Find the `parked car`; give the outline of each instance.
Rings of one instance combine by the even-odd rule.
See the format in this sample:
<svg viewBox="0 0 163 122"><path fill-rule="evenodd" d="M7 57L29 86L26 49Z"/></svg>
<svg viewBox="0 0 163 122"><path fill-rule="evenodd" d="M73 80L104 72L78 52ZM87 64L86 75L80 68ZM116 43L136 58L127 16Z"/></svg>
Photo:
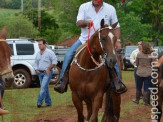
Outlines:
<svg viewBox="0 0 163 122"><path fill-rule="evenodd" d="M163 46L156 46L154 47L155 51L158 53L158 57L159 59L162 55L163 57Z"/></svg>
<svg viewBox="0 0 163 122"><path fill-rule="evenodd" d="M25 88L29 87L32 81L38 81L38 78L35 72L34 67L35 57L38 51L39 51L38 42L35 41L31 39L7 39L7 43L8 43L12 50L11 63L15 78L14 77L13 88ZM51 82L55 82L59 80L59 70L56 68L54 68L54 72L53 77L51 81Z"/></svg>
<svg viewBox="0 0 163 122"><path fill-rule="evenodd" d="M126 46L125 49L124 53L125 52L123 59L123 70L127 70L127 68L133 68L135 67L131 64L130 60L130 56L133 51L139 47L137 46Z"/></svg>

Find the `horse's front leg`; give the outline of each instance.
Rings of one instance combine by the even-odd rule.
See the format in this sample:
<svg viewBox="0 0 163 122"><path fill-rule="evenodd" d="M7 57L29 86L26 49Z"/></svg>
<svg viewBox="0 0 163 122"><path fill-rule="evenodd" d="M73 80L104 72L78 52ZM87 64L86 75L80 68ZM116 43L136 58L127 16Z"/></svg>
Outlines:
<svg viewBox="0 0 163 122"><path fill-rule="evenodd" d="M92 110L91 122L98 122L98 112L101 106L102 106L102 102L104 93L99 93L95 96L92 106L93 107Z"/></svg>
<svg viewBox="0 0 163 122"><path fill-rule="evenodd" d="M87 107L87 111L88 113L87 114L86 121L89 121L92 114L92 101L87 99L88 100L85 100Z"/></svg>
<svg viewBox="0 0 163 122"><path fill-rule="evenodd" d="M78 122L84 122L83 108L82 100L80 99L76 92L72 91L72 97L73 103L75 106L77 110L78 116Z"/></svg>

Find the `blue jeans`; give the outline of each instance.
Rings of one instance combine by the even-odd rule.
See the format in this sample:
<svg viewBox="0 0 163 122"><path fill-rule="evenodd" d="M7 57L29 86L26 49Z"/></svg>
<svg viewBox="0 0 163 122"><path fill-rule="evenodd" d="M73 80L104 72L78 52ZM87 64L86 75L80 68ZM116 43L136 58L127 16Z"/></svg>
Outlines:
<svg viewBox="0 0 163 122"><path fill-rule="evenodd" d="M138 75L136 74L137 70L137 67L134 67L134 75L136 88L137 88L137 82L138 80L137 79ZM142 88L141 91L141 97L143 95L142 92Z"/></svg>
<svg viewBox="0 0 163 122"><path fill-rule="evenodd" d="M120 70L118 65L117 63L114 67L116 71L116 73L119 79L121 78L121 75Z"/></svg>
<svg viewBox="0 0 163 122"><path fill-rule="evenodd" d="M136 83L137 83L136 87L137 91L140 91L140 93L143 85L144 82L144 92L149 92L149 89L147 88L151 87L152 83L151 82L151 78L152 80L151 76L145 77L141 77L137 75L136 81L137 79Z"/></svg>
<svg viewBox="0 0 163 122"><path fill-rule="evenodd" d="M122 85L121 76L120 70L118 65L117 63L114 67L118 78L119 78L120 81L118 83L120 87ZM115 86L114 82L111 82L112 86L113 89Z"/></svg>
<svg viewBox="0 0 163 122"><path fill-rule="evenodd" d="M40 92L38 96L37 104L42 104L42 103L45 98L45 102L47 105L51 105L52 104L49 92L48 86L50 82L51 77L52 79L53 71L51 70L49 75L47 75L44 71L43 73L39 73L38 76L40 81L40 85L41 87Z"/></svg>
<svg viewBox="0 0 163 122"><path fill-rule="evenodd" d="M77 40L70 48L67 52L64 57L64 60L62 65L62 69L60 74L60 78L63 78L65 72L68 66L71 62L74 56L76 51L80 45L82 45L81 41L79 40Z"/></svg>

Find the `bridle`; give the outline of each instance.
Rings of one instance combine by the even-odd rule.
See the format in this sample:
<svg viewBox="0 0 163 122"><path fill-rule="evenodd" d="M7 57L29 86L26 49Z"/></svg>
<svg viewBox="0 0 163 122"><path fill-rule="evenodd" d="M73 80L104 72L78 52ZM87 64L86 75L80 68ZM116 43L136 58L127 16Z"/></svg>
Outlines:
<svg viewBox="0 0 163 122"><path fill-rule="evenodd" d="M105 59L107 55L107 53L103 53L105 54L102 56L100 54L100 63L96 61L96 58L95 60L90 50L89 45L89 39L90 27L89 29L88 37L87 44L88 45L83 46L76 54L74 57L72 62L71 65L74 63L81 69L85 71L93 71L98 69L104 65L105 65ZM87 49L90 55L92 60L96 65L96 67L91 69L87 69L82 67L78 62L77 58L78 56L87 46ZM110 26L107 27L98 29L98 36L99 40L98 38L100 45L100 46L103 51L103 47L102 44L100 40L101 40L100 32L103 30L107 29L111 30L114 29ZM94 29L94 26L93 27Z"/></svg>
<svg viewBox="0 0 163 122"><path fill-rule="evenodd" d="M98 61L96 61L91 52L89 46L89 42L90 30L92 26L95 32L95 28L93 23L90 23L89 28L88 35L87 44L87 48L93 62L98 66L99 65ZM109 25L110 26L98 29L98 35L100 46L102 51L104 51L103 48L101 41L100 31L101 33L101 31L106 29L113 30L113 28Z"/></svg>

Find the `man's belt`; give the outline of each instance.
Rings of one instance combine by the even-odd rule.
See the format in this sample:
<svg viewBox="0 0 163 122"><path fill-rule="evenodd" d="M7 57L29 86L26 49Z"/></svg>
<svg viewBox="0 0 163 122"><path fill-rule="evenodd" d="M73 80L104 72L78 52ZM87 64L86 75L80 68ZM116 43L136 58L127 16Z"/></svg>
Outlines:
<svg viewBox="0 0 163 122"><path fill-rule="evenodd" d="M47 71L44 70L37 70L42 73Z"/></svg>

